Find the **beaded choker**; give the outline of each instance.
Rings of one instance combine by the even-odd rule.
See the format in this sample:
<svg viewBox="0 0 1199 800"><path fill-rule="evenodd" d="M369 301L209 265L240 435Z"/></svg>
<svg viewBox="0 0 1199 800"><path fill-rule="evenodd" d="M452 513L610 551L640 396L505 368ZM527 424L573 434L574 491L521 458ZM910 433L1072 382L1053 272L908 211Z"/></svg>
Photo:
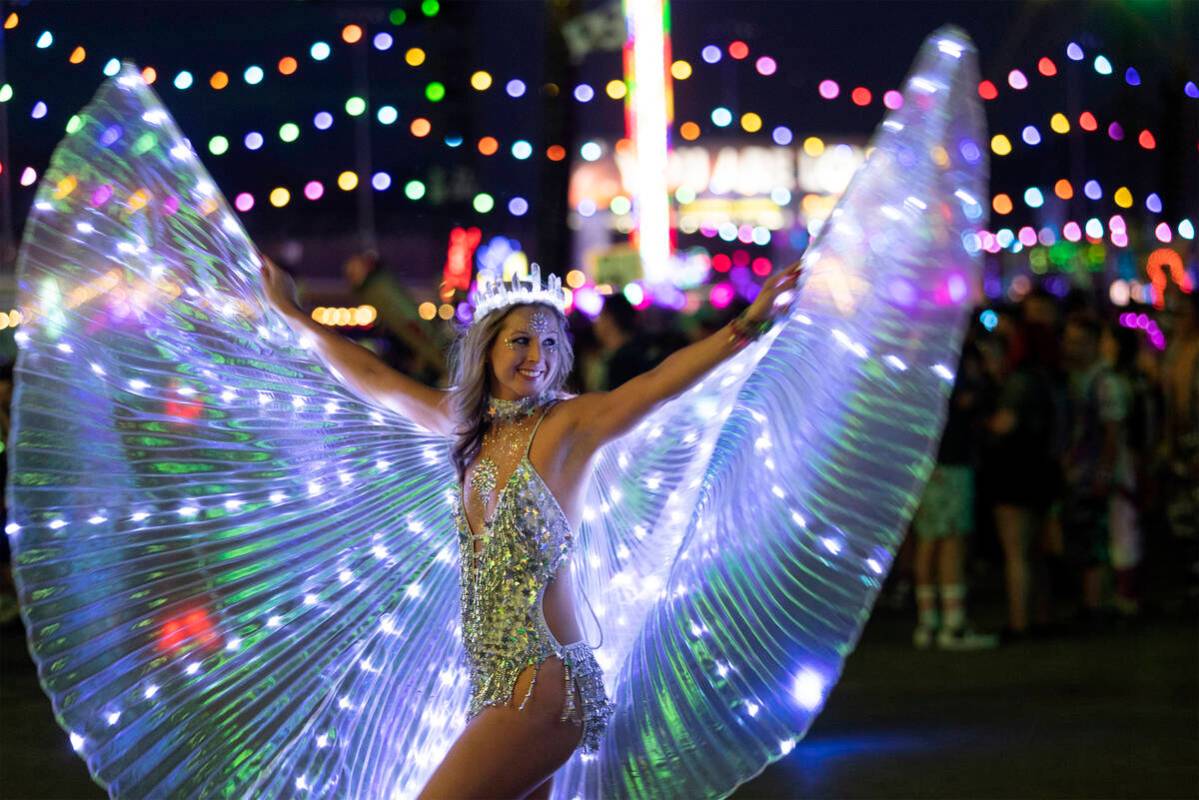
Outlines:
<svg viewBox="0 0 1199 800"><path fill-rule="evenodd" d="M550 398L543 396L531 396L517 400L506 400L494 397L489 398L487 409L487 415L492 421L499 422L513 421L526 418L548 402Z"/></svg>

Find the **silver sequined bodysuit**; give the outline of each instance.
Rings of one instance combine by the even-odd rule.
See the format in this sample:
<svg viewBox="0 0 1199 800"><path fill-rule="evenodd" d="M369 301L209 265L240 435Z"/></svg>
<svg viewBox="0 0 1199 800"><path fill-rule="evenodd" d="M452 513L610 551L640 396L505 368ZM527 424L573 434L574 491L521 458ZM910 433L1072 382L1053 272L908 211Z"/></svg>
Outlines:
<svg viewBox="0 0 1199 800"><path fill-rule="evenodd" d="M583 726L582 746L585 752L595 751L613 708L606 695L601 671L586 640L564 645L550 632L542 607L546 587L571 554L574 538L568 518L528 458L532 440L547 412L543 411L524 447L524 453L499 493L493 514L478 535L471 530L463 500L455 505L461 556L461 607L464 639L470 668L472 690L468 715L472 718L488 706L512 704L516 680L523 670L556 655L565 666L565 704L561 719L581 719ZM536 674L518 708L523 709L536 684ZM582 708L577 710L573 688L577 689ZM494 484L494 468L483 482ZM476 467L475 482L483 470Z"/></svg>

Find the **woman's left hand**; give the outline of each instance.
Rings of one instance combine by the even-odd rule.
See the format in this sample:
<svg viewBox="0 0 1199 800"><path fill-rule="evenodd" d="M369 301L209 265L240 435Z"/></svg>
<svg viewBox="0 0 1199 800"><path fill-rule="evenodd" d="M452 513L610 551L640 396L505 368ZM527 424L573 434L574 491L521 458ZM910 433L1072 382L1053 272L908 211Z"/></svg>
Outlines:
<svg viewBox="0 0 1199 800"><path fill-rule="evenodd" d="M756 299L744 313L749 321L758 323L775 319L779 316L788 312L795 300L795 286L802 272L802 261L797 261L786 268L770 276L763 285Z"/></svg>

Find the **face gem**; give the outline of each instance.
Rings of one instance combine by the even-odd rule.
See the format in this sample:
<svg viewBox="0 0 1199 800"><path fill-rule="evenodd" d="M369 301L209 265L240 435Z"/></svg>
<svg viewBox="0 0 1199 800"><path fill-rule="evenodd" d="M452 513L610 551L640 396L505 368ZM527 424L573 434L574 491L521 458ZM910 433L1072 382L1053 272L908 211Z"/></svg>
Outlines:
<svg viewBox="0 0 1199 800"><path fill-rule="evenodd" d="M530 318L530 326L533 331L539 335L550 332L552 328L552 320L551 315L543 311L535 311Z"/></svg>

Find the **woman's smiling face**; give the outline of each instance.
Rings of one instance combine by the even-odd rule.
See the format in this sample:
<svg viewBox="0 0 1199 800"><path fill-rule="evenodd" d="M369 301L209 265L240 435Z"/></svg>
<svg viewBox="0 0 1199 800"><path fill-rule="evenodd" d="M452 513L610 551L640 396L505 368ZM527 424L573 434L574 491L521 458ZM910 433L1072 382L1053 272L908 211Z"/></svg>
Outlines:
<svg viewBox="0 0 1199 800"><path fill-rule="evenodd" d="M522 305L511 310L504 320L489 352L492 383L491 392L493 396L506 400L518 400L539 395L550 385L552 376L558 366L560 343L564 334L554 313L543 307L535 305Z"/></svg>

